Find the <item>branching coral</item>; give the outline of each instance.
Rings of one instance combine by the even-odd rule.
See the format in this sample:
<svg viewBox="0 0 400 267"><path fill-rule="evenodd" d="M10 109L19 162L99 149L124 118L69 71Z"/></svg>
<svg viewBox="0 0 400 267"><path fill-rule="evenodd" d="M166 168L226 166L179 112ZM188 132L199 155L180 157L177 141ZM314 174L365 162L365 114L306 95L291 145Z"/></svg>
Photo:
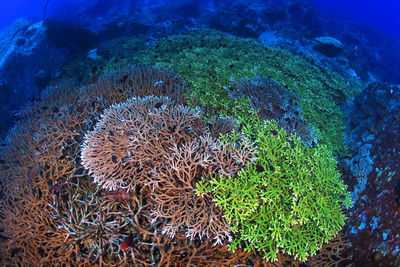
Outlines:
<svg viewBox="0 0 400 267"><path fill-rule="evenodd" d="M192 238L199 237L215 238L217 243L222 244L222 240L229 236L230 229L220 211L215 206L210 198L197 196L194 192L195 183L215 172L225 175L232 175L253 160L253 151L248 142L243 142L243 146L236 148L231 146L221 145L214 139L207 135L206 129L198 111L174 104L169 98L148 96L144 98L133 98L122 104L114 105L105 111L96 127L86 135L84 144L82 148L82 163L94 177L94 181L107 190L120 190L133 191L138 186L142 188L151 187L151 198L154 202L155 210L153 214L156 219L170 219L162 231L172 237L180 230L185 228L187 236Z"/></svg>
<svg viewBox="0 0 400 267"><path fill-rule="evenodd" d="M333 73L322 69L303 57L294 56L288 52L283 50L265 47L253 40L237 38L220 32L211 30L200 29L189 31L183 34L158 40L155 45L137 55L137 63L169 67L173 69L183 77L191 85L190 98L208 107L236 117L238 101L231 102L228 97L223 87L229 85L229 80L232 76L236 80L258 76L269 76L296 94L300 97L299 104L302 109L304 118L320 132L318 140L333 150L336 156L344 151L343 141L344 117L339 108L345 102L347 98L355 95L356 90L352 88L342 79Z"/></svg>
<svg viewBox="0 0 400 267"><path fill-rule="evenodd" d="M234 253L218 243L226 245L232 230L230 225L210 193L196 194L194 190L200 180L211 175L235 179L242 168L254 159L254 149L245 138L236 134L226 135L237 124L226 117L209 120L208 125L200 117L198 111L184 107L183 82L171 72L155 68L132 66L125 69L99 78L97 82L78 89L67 84L47 89L41 99L19 112L20 122L9 134L7 145L0 150L1 201L0 220L0 264L8 266L30 265L55 266L63 265L82 266L118 266L129 265L142 266L167 265L172 263L203 266L245 264L268 265L259 252L237 249ZM106 184L105 188L117 189L109 192L94 182L84 164L96 178L96 174ZM222 143L214 138L225 133ZM287 256L278 255L284 263ZM111 187L114 178L120 180ZM105 169L115 176L107 176ZM132 177L123 172L137 175ZM156 96L142 98L147 95Z"/></svg>
<svg viewBox="0 0 400 267"><path fill-rule="evenodd" d="M188 142L195 135L205 130L200 118L198 112L179 106L175 106L169 98L149 96L145 98L131 98L126 102L112 106L104 112L101 119L94 129L86 135L84 144L82 148L82 163L97 183L107 190L125 189L130 192L138 184L142 186L149 182L149 173L152 168L159 167L162 163L163 158L167 155L174 144L180 144ZM188 129L194 129L190 133Z"/></svg>
<svg viewBox="0 0 400 267"><path fill-rule="evenodd" d="M8 135L7 146L1 149L1 207L0 228L3 233L0 245L2 263L13 265L23 264L28 265L39 263L43 265L71 264L76 265L141 263L137 256L133 258L119 251L120 238L133 230L139 235L143 235L150 231L154 233L153 226L145 217L146 203L145 196L141 197L139 193L132 193L132 197L136 196L142 203L133 201L129 202L119 199L110 199L106 192L98 190L80 163L80 150L85 132L92 128L98 116L98 112L115 101L124 101L130 95L139 95L148 93L170 95L179 101L183 101L178 91L183 89L182 84L171 72L147 67L130 66L126 69L100 78L98 83L79 89L73 88L67 84L47 89L42 96L41 100L32 104L19 113L20 122Z"/></svg>
<svg viewBox="0 0 400 267"><path fill-rule="evenodd" d="M240 149L225 145L221 145L214 139L208 136L204 136L197 140L194 140L180 147L175 145L170 153L166 158L165 167L155 171L153 175L155 182L152 197L155 203L156 209L154 213L157 218L169 218L171 221L164 230L170 236L174 236L176 231L182 226L186 228L186 235L192 239L196 237L203 238L214 238L216 243L222 244L224 239L230 239L231 228L223 216L220 210L215 205L212 199L207 195L198 196L194 190L198 181L203 177L207 177L214 173L220 173L226 175L234 175L238 170L254 160L254 152L246 141L243 143Z"/></svg>
<svg viewBox="0 0 400 267"><path fill-rule="evenodd" d="M9 134L7 146L1 149L1 205L0 228L2 232L0 243L1 263L7 265L25 265L40 264L44 266L52 266L64 264L88 266L99 265L122 265L126 264L147 266L175 262L185 263L189 261L211 265L220 260L233 263L245 261L246 253L231 253L221 246L212 247L209 239L203 239L200 246L198 237L204 230L206 234L223 233L217 229L229 230L223 218L219 218L220 225L215 228L193 230L193 240L186 237L182 228L178 229L173 239L162 234L167 223L174 220L153 214L155 198L150 198L151 189L162 180L140 180L148 183L134 187L128 192L123 189L108 192L95 185L81 163L81 149L86 131L93 129L102 110L109 106L118 102L126 101L129 96L150 94L171 96L171 99L155 97L145 98L141 103L152 100L163 99L163 104L159 107L159 102L152 102L152 108L145 107L144 113L148 112L148 124L143 124L141 129L153 127L149 137L157 135L155 126L164 126L164 149L182 149L181 145L190 141L197 135L202 135L206 128L194 111L178 105L172 105L172 98L179 103L183 102L181 81L170 72L154 68L131 66L126 69L99 78L97 83L78 89L66 85L50 88L43 94L42 99L19 112L20 122ZM168 153L161 157L153 157L151 163L141 163L153 171L158 159L166 163ZM190 177L198 180L213 168L206 171L190 173ZM204 209L197 220L204 227L208 209ZM131 236L132 242L126 250L120 250L121 243ZM211 127L218 136L218 127L229 129L228 122ZM142 154L147 139L141 139L145 142L135 148ZM193 209L201 198L193 194ZM208 136L210 148L216 145L216 140ZM114 141L118 141L119 129L114 129ZM112 155L107 164L115 164ZM216 220L220 212L214 207ZM161 144L155 137L153 145ZM194 220L187 225L198 226Z"/></svg>
<svg viewBox="0 0 400 267"><path fill-rule="evenodd" d="M289 135L291 134L295 134L300 137L303 143L310 146L314 143L317 143L317 138L314 130L305 120L302 114L302 111L298 103L300 99L297 95L286 88L270 77L259 77L258 76L248 79L242 79L239 81L231 80L231 87L226 87L229 95L234 98L247 97L250 102L250 106L258 111L260 119L265 120L274 120L279 122L279 126L285 129Z"/></svg>
<svg viewBox="0 0 400 267"><path fill-rule="evenodd" d="M243 131L249 136L256 139L258 160L255 165L251 165L232 177L217 174L210 179L205 179L196 187L199 194L208 193L212 194L218 207L223 209L225 218L233 225L233 229L236 234L230 247L234 249L241 247L263 251L267 260L272 261L277 260L278 251L292 255L297 259L304 261L311 255L316 254L323 244L334 238L343 226L346 218L342 212L343 207L348 207L351 202L349 195L339 173L336 169L336 162L330 155L326 147L319 145L315 148L310 148L302 144L299 138L293 136L289 136L273 122L266 122L251 126Z"/></svg>

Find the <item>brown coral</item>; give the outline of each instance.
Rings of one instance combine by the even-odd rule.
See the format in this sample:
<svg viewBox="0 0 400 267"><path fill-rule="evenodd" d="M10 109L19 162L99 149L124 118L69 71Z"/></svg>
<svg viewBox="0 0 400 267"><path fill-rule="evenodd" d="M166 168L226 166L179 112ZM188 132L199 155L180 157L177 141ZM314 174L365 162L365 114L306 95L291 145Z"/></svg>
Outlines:
<svg viewBox="0 0 400 267"><path fill-rule="evenodd" d="M137 206L129 208L134 202L122 205L118 199L111 203L106 193L93 186L93 182L80 163L80 150L85 132L94 126L100 111L116 101L125 101L128 96L151 94L170 95L179 102L184 102L182 95L183 83L172 72L161 69L146 67L131 66L123 70L101 77L97 83L78 89L66 84L46 89L41 100L34 103L19 112L20 123L10 131L6 147L1 148L1 204L0 229L2 233L0 241L1 263L12 265L30 265L34 264L55 265L62 263L77 264L108 264L136 263L135 259L120 256L118 248L121 236L135 228L134 219L128 220L135 214L145 212ZM148 226L138 225L138 229L144 229ZM146 231L138 230L141 234Z"/></svg>
<svg viewBox="0 0 400 267"><path fill-rule="evenodd" d="M200 239L211 238L218 244L223 244L223 240L230 240L231 228L221 212L215 205L210 195L199 196L195 193L196 183L203 177L207 177L216 172L226 173L226 169L232 174L242 167L253 160L254 152L251 150L243 150L243 157L237 157L240 152L220 144L214 139L208 136L203 136L199 138L180 146L175 145L166 157L165 164L162 168L155 170L153 174L154 186L152 195L155 205L155 210L152 214L157 218L165 218L170 220L163 230L163 233L171 237L175 236L176 232L183 228L187 237L191 239L200 238Z"/></svg>
<svg viewBox="0 0 400 267"><path fill-rule="evenodd" d="M109 190L125 189L129 192L138 184L142 186L149 182L149 170L160 166L164 157L168 154L173 144L179 144L189 141L193 134L185 131L185 127L190 128L195 127L200 118L197 112L181 106L174 106L170 98L150 96L144 98L132 98L124 103L113 105L104 112L99 122L93 130L87 134L82 149L82 163L93 177L95 182L101 185L104 189ZM204 130L203 128L196 128L201 134Z"/></svg>

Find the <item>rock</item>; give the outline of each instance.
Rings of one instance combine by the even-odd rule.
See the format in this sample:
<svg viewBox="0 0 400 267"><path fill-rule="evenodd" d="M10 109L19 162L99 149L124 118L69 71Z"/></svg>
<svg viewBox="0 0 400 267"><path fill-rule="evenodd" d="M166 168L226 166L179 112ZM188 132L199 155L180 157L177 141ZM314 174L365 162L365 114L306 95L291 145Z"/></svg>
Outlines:
<svg viewBox="0 0 400 267"><path fill-rule="evenodd" d="M348 116L347 142L350 149L351 160L350 164L351 174L343 178L352 187L354 192L352 196L355 202L350 212L349 221L350 228L354 234L350 236L354 261L363 266L400 266L392 263L400 261L400 250L396 233L400 233L400 219L399 215L400 207L400 152L400 118L399 114L400 106L400 86L384 83L375 82L370 84L355 98L349 109Z"/></svg>
<svg viewBox="0 0 400 267"><path fill-rule="evenodd" d="M318 42L317 43L313 48L317 51L325 55L330 57L334 57L338 55L342 52L343 48L343 46L342 42L334 38L330 37L319 37L314 39Z"/></svg>
<svg viewBox="0 0 400 267"><path fill-rule="evenodd" d="M264 31L258 38L258 39L264 46L268 46L273 47L278 45L280 41L280 38L276 36L276 31Z"/></svg>
<svg viewBox="0 0 400 267"><path fill-rule="evenodd" d="M91 50L90 50L87 55L87 58L90 59L94 60L101 59L103 58L97 54L98 49L96 48Z"/></svg>
<svg viewBox="0 0 400 267"><path fill-rule="evenodd" d="M79 25L75 23L65 22L51 19L47 19L44 23L44 27L46 28L46 35L48 40L57 48L67 49L73 53L84 51L87 51L96 45L98 41L98 36L89 30L84 28Z"/></svg>
<svg viewBox="0 0 400 267"><path fill-rule="evenodd" d="M46 29L41 22L34 23L27 19L19 19L11 26L0 33L0 82L4 88L9 88L6 94L2 95L2 111L1 120L12 121L11 115L13 110L17 110L30 99L37 97L41 89L46 86L52 75L52 73L65 58L67 54L65 50L55 48L48 39L46 35Z"/></svg>

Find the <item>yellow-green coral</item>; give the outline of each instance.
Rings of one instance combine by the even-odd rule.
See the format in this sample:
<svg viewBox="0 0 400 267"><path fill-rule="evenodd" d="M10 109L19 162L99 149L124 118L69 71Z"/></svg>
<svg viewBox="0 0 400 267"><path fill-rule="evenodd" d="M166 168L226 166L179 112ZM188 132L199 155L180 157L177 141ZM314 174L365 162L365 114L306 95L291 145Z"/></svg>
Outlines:
<svg viewBox="0 0 400 267"><path fill-rule="evenodd" d="M355 91L348 86L345 81L336 75L318 67L302 57L296 57L283 50L264 47L255 41L233 37L213 30L194 30L181 35L159 40L154 46L143 52L136 58L138 63L164 66L172 68L191 84L190 94L192 98L212 108L223 111L229 114L232 109L232 103L223 87L228 86L230 77L238 80L244 77L262 76L268 75L298 94L301 98L300 104L303 110L303 115L313 126L319 130L321 143L326 144L336 155L344 152L342 132L345 124L344 116L340 112L339 105L344 103L347 97L354 95Z"/></svg>
<svg viewBox="0 0 400 267"><path fill-rule="evenodd" d="M302 261L306 260L308 256L313 255L320 249L323 244L334 238L344 225L346 217L341 210L345 207L350 207L351 199L336 167L337 163L325 145L318 145L314 148L304 146L297 136L288 136L284 130L278 127L276 122L266 121L247 126L244 131L250 139L255 139L258 159L255 164L243 170L233 177L228 177L217 174L210 178L204 178L197 186L197 194L209 193L213 196L218 207L222 208L226 217L233 225L235 236L230 246L231 250L240 247L250 250L255 249L265 252L266 259L270 261L276 260L278 252L287 253ZM236 143L237 135L233 134L220 137L222 142Z"/></svg>

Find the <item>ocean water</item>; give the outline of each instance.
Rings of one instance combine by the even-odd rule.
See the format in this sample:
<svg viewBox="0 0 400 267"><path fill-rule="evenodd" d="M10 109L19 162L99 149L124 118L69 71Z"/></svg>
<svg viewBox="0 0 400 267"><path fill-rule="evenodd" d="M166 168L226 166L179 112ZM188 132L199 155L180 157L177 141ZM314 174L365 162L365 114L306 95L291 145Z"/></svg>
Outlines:
<svg viewBox="0 0 400 267"><path fill-rule="evenodd" d="M386 0L384 1L372 0L370 1L313 1L319 11L324 13L327 16L331 16L353 21L357 23L362 23L374 28L378 29L383 32L397 37L398 39L400 36L400 12L399 14L400 4L396 1Z"/></svg>
<svg viewBox="0 0 400 267"><path fill-rule="evenodd" d="M399 13L400 5L397 1L389 0L380 1L376 0L364 1L347 1L343 0L337 1L323 1L313 0L312 2L321 14L327 17L334 17L346 20L350 20L356 23L362 23L378 29L388 34L395 36L399 39L400 35L399 31L400 25L400 15ZM34 19L42 19L44 9L53 16L58 17L62 17L68 20L68 16L74 12L73 6L82 2L78 0L66 1L48 1L44 0L26 1L22 0L12 1L1 1L2 15L0 21L0 30L12 24L17 19L23 17L28 17ZM149 1L139 1L138 6L154 3L162 3L163 1ZM270 1L278 4L282 4L286 1L276 0ZM99 3L102 1L93 1L93 3ZM114 1L104 1L111 4ZM204 3L213 1L198 1ZM217 1L221 3L225 1Z"/></svg>
<svg viewBox="0 0 400 267"><path fill-rule="evenodd" d="M168 0L70 0L0 1L0 266L289 266L400 266L400 3L394 0L368 1L273 0L269 1Z"/></svg>

